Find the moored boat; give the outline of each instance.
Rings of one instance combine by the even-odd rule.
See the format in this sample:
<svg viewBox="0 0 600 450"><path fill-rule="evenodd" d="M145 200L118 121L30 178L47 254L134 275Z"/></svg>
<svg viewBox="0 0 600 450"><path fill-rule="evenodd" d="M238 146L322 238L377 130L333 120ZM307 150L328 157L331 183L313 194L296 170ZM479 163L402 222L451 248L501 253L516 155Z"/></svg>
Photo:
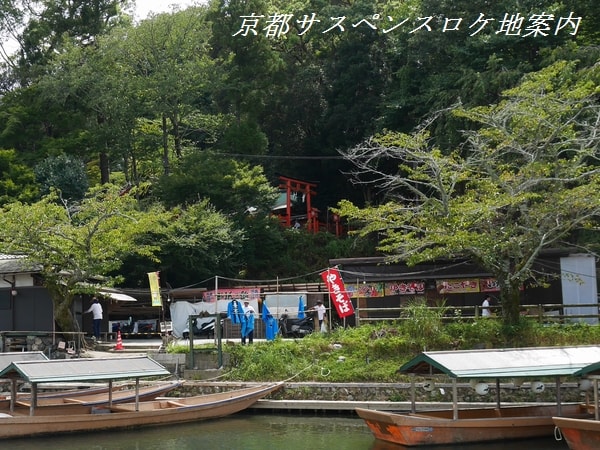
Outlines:
<svg viewBox="0 0 600 450"><path fill-rule="evenodd" d="M365 422L377 439L406 446L449 445L522 439L548 436L552 436L554 428L553 416L586 419L592 416L588 405L564 404L561 399L561 377L574 376L583 368L600 361L600 346L578 346L574 347L555 347L434 352L424 352L400 367L399 372L413 375L411 385L411 412L398 413L357 408L356 412ZM508 378L512 381L515 389L521 389L520 381L524 379L538 379L554 376L556 384L556 404L546 404L519 406L502 404L500 400L500 380ZM433 382L430 378L435 375L445 375L452 380L453 408L431 411L416 411L415 375L425 377L422 387L431 389ZM496 403L487 408L459 409L458 404L458 379L468 380L477 393L485 394L494 390L495 383ZM543 390L543 383L537 381L527 384L533 390Z"/></svg>
<svg viewBox="0 0 600 450"><path fill-rule="evenodd" d="M126 403L115 405L109 407L77 406L66 408L63 413L52 412L49 408L37 408L34 415L30 415L26 408L22 411L17 408L9 414L0 414L0 439L78 432L87 432L116 429L122 429L162 425L220 418L243 411L260 399L279 389L284 384L280 382L213 394L181 398L166 398L146 402Z"/></svg>
<svg viewBox="0 0 600 450"><path fill-rule="evenodd" d="M564 439L571 450L595 450L600 449L600 395L599 391L600 369L600 361L585 367L576 372L576 376L586 377L589 381L588 386L593 389L593 395L594 403L591 409L594 414L593 418L587 419L580 419L560 417L554 417L553 421L556 427L555 433L555 437L558 441Z"/></svg>
<svg viewBox="0 0 600 450"><path fill-rule="evenodd" d="M453 410L425 411L414 413L397 413L356 408L357 415L363 419L376 439L407 446L450 445L473 443L526 439L538 437L551 436L554 428L553 416L556 412L556 406L544 405L546 406L518 406L497 408L481 408L460 410L458 419L453 419ZM562 413L572 417L590 417L583 404L563 405Z"/></svg>
<svg viewBox="0 0 600 450"><path fill-rule="evenodd" d="M62 405L75 404L92 406L113 403L122 403L134 401L137 395L139 401L145 401L152 400L158 397L163 396L181 386L184 382L177 380L172 381L158 382L139 387L136 392L135 386L125 385L113 386L111 393L108 387L104 387L74 390L69 390L62 392L56 392L50 393L46 396L42 395L38 395L37 402L37 407L48 407ZM30 395L21 395L16 398L15 405L31 407L32 399ZM0 410L10 408L10 399L0 400Z"/></svg>
<svg viewBox="0 0 600 450"><path fill-rule="evenodd" d="M564 439L571 450L596 450L600 449L600 421L592 419L577 419L562 417L554 417L554 423L558 429L557 436Z"/></svg>
<svg viewBox="0 0 600 450"><path fill-rule="evenodd" d="M113 380L135 380L135 388L132 393L127 393L126 400L140 402L140 378L160 377L171 376L170 372L157 362L146 356L132 356L115 358L86 358L63 360L35 360L13 361L0 372L0 377L9 380L11 384L11 390L8 410L13 411L18 405L18 401L24 404L25 400L19 398L16 389L17 382L28 382L32 388L29 401L30 415L34 415L35 410L40 402L55 402L64 403L64 399L44 399L39 397L39 386L46 384L91 381L108 381L108 394L99 394L99 397L89 396L87 403L106 403L110 405L113 403ZM155 397L162 394L152 389L151 393L142 391L142 395ZM86 403L74 395L69 403ZM170 384L165 386L169 390L174 384Z"/></svg>

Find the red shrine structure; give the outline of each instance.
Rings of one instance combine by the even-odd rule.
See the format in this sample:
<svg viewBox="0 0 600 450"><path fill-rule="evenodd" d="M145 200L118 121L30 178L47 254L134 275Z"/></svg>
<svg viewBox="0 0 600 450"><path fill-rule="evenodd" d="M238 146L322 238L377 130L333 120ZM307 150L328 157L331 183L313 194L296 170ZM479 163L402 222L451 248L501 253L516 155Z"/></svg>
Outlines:
<svg viewBox="0 0 600 450"><path fill-rule="evenodd" d="M320 231L330 231L330 221L320 222L320 210L313 206L313 197L317 195L316 189L317 183L300 180L283 176L279 176L280 199L274 211L278 215L283 226L298 228L304 227L309 232L316 233ZM338 214L333 214L332 219L336 236L341 236L342 230Z"/></svg>

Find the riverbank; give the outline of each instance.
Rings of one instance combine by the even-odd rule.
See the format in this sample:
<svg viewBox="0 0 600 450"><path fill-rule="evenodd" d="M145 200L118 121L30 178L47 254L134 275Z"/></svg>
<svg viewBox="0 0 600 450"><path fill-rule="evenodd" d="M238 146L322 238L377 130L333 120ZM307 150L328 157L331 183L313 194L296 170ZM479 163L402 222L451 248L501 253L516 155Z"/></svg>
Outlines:
<svg viewBox="0 0 600 450"><path fill-rule="evenodd" d="M410 410L411 388L410 383L373 383L369 382L335 383L327 381L327 372L321 372L323 382L296 382L292 380L287 381L282 389L265 401L257 404L256 408L290 410L335 410L342 411L351 410L355 407L377 407L377 409L400 410ZM103 346L100 350L87 350L83 356L88 357L111 357L138 354L148 355L164 365L177 377L185 380L183 387L170 395L174 396L189 396L205 394L247 386L251 382L242 382L220 381L224 370L214 369L187 369L189 355L165 353L161 351L162 341L146 340L128 341L124 343L125 350L116 350L108 344ZM531 386L532 380L518 385L508 382L500 384L500 399L506 403L555 403L557 396L556 385L553 381L545 382L543 392L533 392ZM415 392L415 400L420 409L452 406L452 384L450 380L437 381L424 390L423 380L417 380ZM458 401L460 405L483 406L494 406L496 401L496 386L493 380L488 380L490 389L486 395L479 395L470 383L464 382L457 385ZM585 401L585 393L579 390L577 382L561 383L560 397L564 403Z"/></svg>
<svg viewBox="0 0 600 450"><path fill-rule="evenodd" d="M286 382L281 389L256 405L258 409L314 411L322 410L337 411L349 411L357 407L391 410L411 410L411 387L409 383L344 383ZM516 387L510 383L502 383L500 395L503 404L537 404L542 403L555 404L557 396L555 383L547 383L543 393L533 393L528 382ZM438 383L433 391L425 391L419 384L415 391L415 403L418 409L451 408L453 404L451 383ZM206 394L244 387L255 383L246 383L186 380L183 386L169 395L176 396L189 396ZM457 387L458 403L460 407L496 407L496 397L494 387L485 395L480 395L467 383L459 383ZM585 402L585 394L579 390L577 383L561 383L560 399L564 403Z"/></svg>

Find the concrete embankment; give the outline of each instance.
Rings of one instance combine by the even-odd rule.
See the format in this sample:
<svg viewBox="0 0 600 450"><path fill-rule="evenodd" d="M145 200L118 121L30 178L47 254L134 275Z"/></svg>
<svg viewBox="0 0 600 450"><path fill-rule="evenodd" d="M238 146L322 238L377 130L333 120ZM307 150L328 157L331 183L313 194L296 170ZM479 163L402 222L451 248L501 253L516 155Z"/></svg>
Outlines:
<svg viewBox="0 0 600 450"><path fill-rule="evenodd" d="M281 390L256 404L252 409L259 410L310 412L327 411L331 412L352 413L356 407L386 410L398 410L407 411L411 409L411 385L407 383L330 383L325 380L318 382L287 382ZM206 361L202 358L197 358L194 362L195 369L187 369L190 365L189 356L182 354L171 354L158 351L158 346L151 349L126 343L127 352L111 352L113 356L136 352L145 353L166 367L177 376L186 380L182 388L169 396L190 396L229 390L254 384L247 382L226 382L220 381L223 371L209 368L215 366L214 355L208 355ZM564 403L585 401L585 393L579 390L575 382L561 383L560 395L557 396L556 384L550 381L545 383L543 391L532 392L530 381L517 386L508 382L500 384L500 397L503 404L515 404L542 403L555 404L557 397ZM453 403L452 395L453 385L449 382L436 382L435 385L430 385L426 391L422 383L417 383L415 391L415 402L418 410L438 408L451 408ZM496 384L489 379L489 390L487 395L479 395L469 383L458 383L457 388L459 407L494 407L496 403ZM102 357L104 352L89 352L91 357Z"/></svg>
<svg viewBox="0 0 600 450"><path fill-rule="evenodd" d="M281 390L254 405L252 409L268 411L305 412L313 413L324 412L353 413L356 407L384 410L407 411L411 410L410 391L410 383L290 383L285 384ZM500 385L502 405L539 403L556 404L556 385L552 383L546 385L543 393L533 393L526 383L516 389L511 383ZM416 410L452 408L452 384L439 383L433 391L425 391L419 387L416 390ZM238 388L256 383L221 382L215 381L195 381L187 380L179 392L171 394L184 396L204 394ZM494 389L488 395L480 396L467 382L458 385L458 406L462 408L469 407L496 407L496 397ZM563 403L580 402L585 399L575 383L563 383L561 387L561 399Z"/></svg>

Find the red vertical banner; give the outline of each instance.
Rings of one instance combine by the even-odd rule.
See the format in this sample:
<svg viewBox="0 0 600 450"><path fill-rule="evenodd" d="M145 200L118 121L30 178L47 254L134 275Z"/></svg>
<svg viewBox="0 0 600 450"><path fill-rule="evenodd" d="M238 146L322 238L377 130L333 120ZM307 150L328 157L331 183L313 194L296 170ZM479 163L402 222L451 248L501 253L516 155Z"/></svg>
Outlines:
<svg viewBox="0 0 600 450"><path fill-rule="evenodd" d="M354 314L354 309L350 298L346 290L345 285L337 268L330 268L320 274L327 286L330 297L335 306L340 319Z"/></svg>

